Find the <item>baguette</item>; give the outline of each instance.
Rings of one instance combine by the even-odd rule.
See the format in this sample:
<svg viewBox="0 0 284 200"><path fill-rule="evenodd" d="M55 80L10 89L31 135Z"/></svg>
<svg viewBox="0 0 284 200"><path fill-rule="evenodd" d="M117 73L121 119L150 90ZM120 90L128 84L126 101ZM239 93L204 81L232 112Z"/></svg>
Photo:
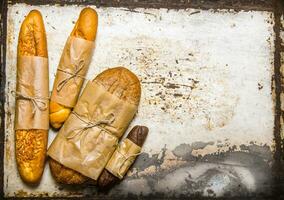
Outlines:
<svg viewBox="0 0 284 200"><path fill-rule="evenodd" d="M140 83L136 75L131 72L127 69L122 67L118 67L116 68L108 69L98 75L94 80L102 85L110 93L115 95L124 101L133 104L138 105L140 100L141 90ZM73 170L65 167L51 158L50 157L49 163L52 174L57 182L64 184L81 184L87 181L88 178Z"/></svg>
<svg viewBox="0 0 284 200"><path fill-rule="evenodd" d="M48 130L38 130L35 129L31 130L16 130L15 135L15 148L16 160L19 173L23 181L27 183L34 184L38 183L40 180L43 172L46 154L48 134ZM31 56L48 57L47 48L46 35L42 17L40 12L36 10L32 10L27 16L21 25L18 42L18 56Z"/></svg>
<svg viewBox="0 0 284 200"><path fill-rule="evenodd" d="M130 132L127 137L128 139L137 145L137 146L142 147L145 141L148 134L148 128L144 126L135 126ZM120 181L120 179L114 175L105 168L100 176L98 180L98 184L99 188L103 190L107 190Z"/></svg>
<svg viewBox="0 0 284 200"><path fill-rule="evenodd" d="M90 41L94 41L96 37L98 22L98 16L95 10L91 8L84 8L81 12L77 21L70 35L71 36L72 36ZM72 109L72 108L61 105L60 104L53 101L50 101L50 122L51 126L57 129L61 127L68 117Z"/></svg>

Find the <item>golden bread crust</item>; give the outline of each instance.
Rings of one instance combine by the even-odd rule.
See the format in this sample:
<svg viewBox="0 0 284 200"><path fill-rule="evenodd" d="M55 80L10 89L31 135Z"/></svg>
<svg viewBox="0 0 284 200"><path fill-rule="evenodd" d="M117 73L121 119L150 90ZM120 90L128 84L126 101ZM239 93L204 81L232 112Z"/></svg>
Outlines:
<svg viewBox="0 0 284 200"><path fill-rule="evenodd" d="M15 137L16 159L19 173L21 177L26 183L35 184L39 182L41 178L43 172L45 161L48 136L48 131L44 130L16 130ZM18 44L18 56L36 56L47 57L47 46L45 30L42 17L40 12L36 10L32 10L27 16L23 22L20 30Z"/></svg>
<svg viewBox="0 0 284 200"><path fill-rule="evenodd" d="M40 12L36 10L35 10L30 11L30 12L22 23L20 30L18 44L18 55L25 56L35 56L48 57L47 46L46 36L45 29L42 17Z"/></svg>
<svg viewBox="0 0 284 200"><path fill-rule="evenodd" d="M91 41L94 41L96 37L97 31L98 21L98 17L97 13L94 9L87 7L89 8L84 8L81 12L77 21L70 35L76 37Z"/></svg>
<svg viewBox="0 0 284 200"><path fill-rule="evenodd" d="M73 170L66 167L62 165L56 161L50 158L49 161L51 172L54 178L58 183L65 184L82 184L88 180L88 178Z"/></svg>
<svg viewBox="0 0 284 200"><path fill-rule="evenodd" d="M141 89L140 82L136 75L129 70L123 67L118 67L114 68L111 68L100 73L94 80L99 83L103 85L107 91L115 95L121 99L129 103L137 105L139 104L141 93Z"/></svg>
<svg viewBox="0 0 284 200"><path fill-rule="evenodd" d="M76 37L91 41L94 41L96 37L98 22L98 17L97 13L94 9L87 7L89 8L84 8L81 12L77 21L70 35ZM61 127L68 117L70 113L72 108L69 108L59 104L55 102L50 101L50 123L53 127L57 129Z"/></svg>

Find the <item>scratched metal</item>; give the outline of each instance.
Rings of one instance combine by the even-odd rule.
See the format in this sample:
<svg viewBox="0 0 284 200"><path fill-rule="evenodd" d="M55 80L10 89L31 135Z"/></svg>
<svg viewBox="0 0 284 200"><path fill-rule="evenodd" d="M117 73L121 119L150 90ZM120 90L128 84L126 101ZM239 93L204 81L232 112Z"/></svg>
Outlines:
<svg viewBox="0 0 284 200"><path fill-rule="evenodd" d="M41 183L36 187L30 187L22 183L16 168L14 152L14 131L13 127L14 111L14 99L10 92L15 89L16 69L16 52L19 27L26 14L32 9L38 9L43 13L48 40L50 75L50 88L52 85L55 71L66 39L71 31L82 7L78 6L28 6L24 4L15 4L8 7L6 71L6 97L4 181L4 196L94 196L99 197L138 196L181 197L189 195L208 196L243 196L262 193L269 193L272 180L271 167L273 161L274 95L272 79L274 64L274 48L273 13L265 11L200 10L196 9L177 10L157 9L137 9L130 11L123 8L97 8L99 18L98 39L88 76L90 80L107 67L125 66L137 74L142 84L142 96L138 113L131 125L142 124L149 127L150 133L144 146L143 153L125 179L107 194L98 193L95 186L80 188L71 187L66 188L55 183L52 178L47 163ZM50 131L49 144L57 133Z"/></svg>
<svg viewBox="0 0 284 200"><path fill-rule="evenodd" d="M281 65L280 70L283 78L284 74L284 15L281 15L280 22L281 22L280 27L280 35L282 49L280 51L280 61ZM284 114L282 113L281 120L282 127L281 128L281 138L284 142L284 125L283 127L284 121ZM284 93L282 92L280 96L281 100L281 108L282 112L284 111ZM282 82L283 84L283 80L282 78Z"/></svg>

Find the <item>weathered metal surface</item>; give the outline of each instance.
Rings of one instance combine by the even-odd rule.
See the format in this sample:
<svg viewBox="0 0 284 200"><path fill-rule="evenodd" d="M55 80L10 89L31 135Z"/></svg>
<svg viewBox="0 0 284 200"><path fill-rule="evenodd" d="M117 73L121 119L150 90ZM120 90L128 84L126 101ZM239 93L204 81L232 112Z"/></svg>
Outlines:
<svg viewBox="0 0 284 200"><path fill-rule="evenodd" d="M12 4L19 3L25 3L31 5L46 5L44 4L55 5L53 4L65 6L63 5L95 5L98 7L102 6L105 7L125 7L130 9L139 8L155 8L178 9L192 8L205 9L232 9L238 11L243 10L247 10L252 11L250 10L272 11L275 5L275 1L269 0L263 1L265 0L247 0L243 1L237 0L201 0L203 1L197 0L165 0L167 1L161 0L123 0L125 1L117 0L95 0L97 1L89 0L8 0L8 2Z"/></svg>
<svg viewBox="0 0 284 200"><path fill-rule="evenodd" d="M92 79L96 74L109 67L126 66L138 75L142 84L142 97L138 113L131 125L140 124L147 125L151 131L144 147L144 151L124 181L108 193L108 197L127 196L138 196L181 197L187 195L214 196L243 196L262 193L270 194L272 180L272 169L274 145L274 95L272 77L274 73L274 43L275 35L273 30L274 20L273 13L265 11L241 11L188 9L182 10L146 9L104 8L97 8L99 16L99 27L96 48L87 78ZM51 87L58 62L66 39L71 30L82 7L78 6L29 6L25 4L15 4L8 7L6 70L5 138L4 171L4 196L90 196L104 197L105 194L98 193L95 187L73 188L65 188L55 183L51 176L47 164L40 186L30 187L22 183L16 169L14 153L14 131L13 127L14 111L14 99L10 92L15 88L16 68L16 52L19 27L26 14L32 9L40 9L44 18L48 40ZM50 130L49 144L56 134Z"/></svg>
<svg viewBox="0 0 284 200"><path fill-rule="evenodd" d="M280 45L281 51L280 49L279 55L280 53L280 62L281 66L280 70L282 75L282 83L284 83L283 76L284 78L284 16L282 15L280 19L281 21L280 27L280 31L279 36L281 40ZM284 126L283 128L284 120L284 113L282 114L281 121L282 126L281 133L281 138L284 142ZM284 94L283 92L280 97L281 99L281 110L284 112Z"/></svg>

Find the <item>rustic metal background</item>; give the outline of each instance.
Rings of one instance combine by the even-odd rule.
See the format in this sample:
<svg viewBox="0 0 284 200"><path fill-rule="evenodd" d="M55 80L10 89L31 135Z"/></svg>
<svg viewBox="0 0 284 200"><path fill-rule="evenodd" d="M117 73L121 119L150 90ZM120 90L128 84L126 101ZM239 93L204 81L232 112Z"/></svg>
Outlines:
<svg viewBox="0 0 284 200"><path fill-rule="evenodd" d="M154 152L150 158L148 154L141 155L136 165L142 173L141 177L136 179L135 178L123 182L122 187L128 187L128 190L134 190L140 187L151 187L145 191L155 189L156 191L153 195L151 192L144 194L125 194L119 187L110 192L106 197L103 193L98 194L94 186L87 186L84 190L80 188L65 188L58 186L58 190L64 190L64 196L83 196L91 198L104 199L108 198L113 199L125 197L133 199L150 198L175 198L182 199L190 195L197 198L213 197L217 195L210 188L206 190L206 194L202 191L209 185L201 185L211 181L211 186L218 182L217 186L226 187L226 193L222 193L221 198L232 197L241 198L280 197L283 193L283 164L282 131L283 117L282 82L283 51L282 40L284 38L283 23L283 6L281 1L224 1L187 1L150 1L146 0L142 1L138 0L132 1L80 1L76 0L72 1L64 1L48 0L32 1L2 1L1 6L1 72L0 76L1 80L1 103L0 107L1 119L0 141L1 175L1 195L4 196L4 170L3 166L4 154L4 144L5 122L5 101L7 97L4 90L10 87L4 84L7 82L6 78L6 52L7 31L7 9L8 5L13 5L17 3L25 3L33 5L59 5L61 6L73 4L94 5L98 7L120 7L135 13L141 11L136 8L167 8L171 10L182 10L186 8L202 8L189 13L199 12L209 9L213 12L219 9L232 9L236 11L244 10L247 11L266 11L275 14L272 23L274 36L268 36L276 40L269 43L273 44L275 49L273 56L273 70L271 90L275 106L274 113L274 150L272 153L269 147L259 145L259 144L244 145L239 149L230 149L225 152L220 152L214 155L194 156L191 154L198 155L205 148L210 147L211 143L206 143L182 144L170 152L167 148L169 147L161 148L161 153ZM271 179L265 180L260 177L256 180L261 184L257 191L251 192L245 188L237 180L248 178L246 177L239 177L236 179L237 175L231 172L235 168L244 167L235 163L230 164L230 158L243 160L245 166L256 172L253 177L262 176L257 171L271 173ZM202 162L206 165L214 165L211 170L202 172L200 177L190 177L184 180L184 186L177 189L176 194L174 190L159 190L162 186L154 184L156 180L161 180L161 185L171 183L171 177L186 176L188 172L187 165L183 163L196 163L189 167L191 171L203 167ZM25 192L15 191L14 195L19 197L23 196L32 195ZM129 52L125 52L120 56L127 61L131 61ZM158 167L162 165L170 169L167 171L152 169L151 166ZM146 60L150 57L149 52L141 52L147 54L142 61L145 64L152 61ZM147 169L146 173L150 173L145 184L143 177L143 170ZM165 83L166 87L176 89L177 85L169 83ZM48 193L34 193L34 195L39 195L45 197L52 196ZM143 78L141 83L145 84L150 84ZM157 84L165 84L159 78ZM176 99L182 94L174 93ZM180 163L171 160L179 158ZM221 143L219 148L222 149L225 144ZM92 71L96 73L104 68ZM194 87L195 83L193 79L191 87ZM263 86L261 83L258 88L261 90ZM227 178L230 183L223 183ZM161 110L166 112L167 108L161 108ZM159 94L160 99L164 96ZM228 164L228 167L221 167ZM176 170L174 166L179 166ZM175 62L184 62L178 60ZM151 170L155 172L151 174ZM169 174L170 178L165 174ZM210 180L213 176L214 180ZM9 192L9 196L13 195Z"/></svg>

